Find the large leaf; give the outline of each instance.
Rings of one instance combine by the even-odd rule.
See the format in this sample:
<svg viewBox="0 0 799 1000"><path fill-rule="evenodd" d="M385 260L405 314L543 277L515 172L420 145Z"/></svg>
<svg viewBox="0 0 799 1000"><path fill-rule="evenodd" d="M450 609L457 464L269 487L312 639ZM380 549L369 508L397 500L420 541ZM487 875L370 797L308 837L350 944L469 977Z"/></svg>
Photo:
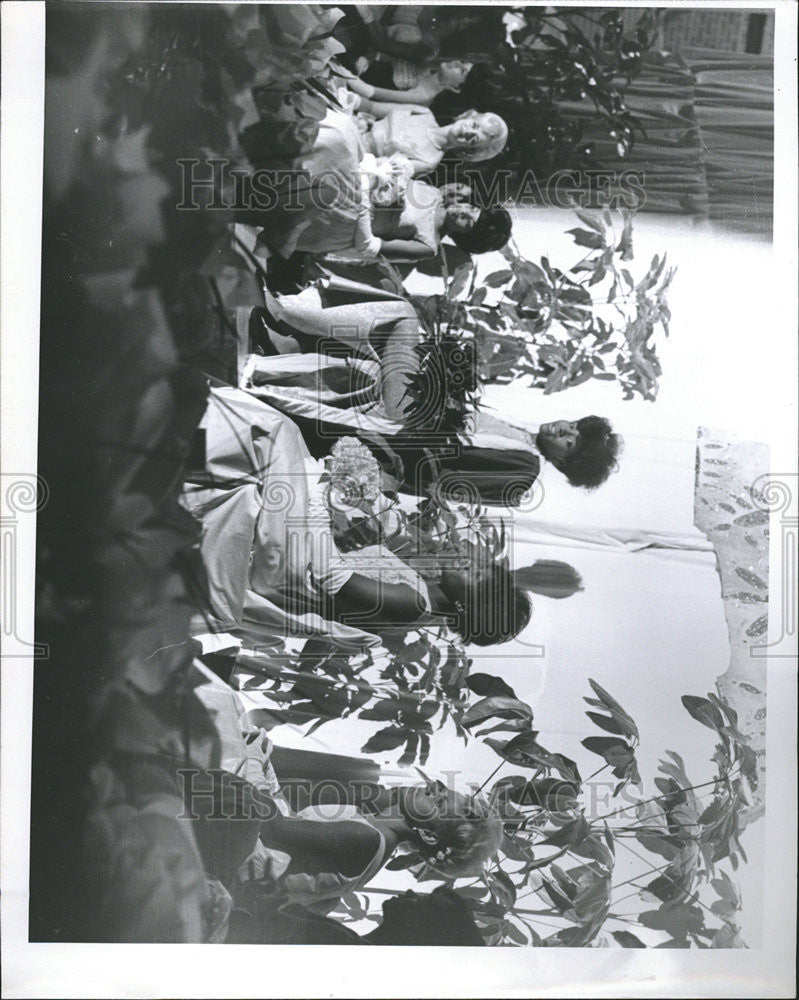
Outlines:
<svg viewBox="0 0 799 1000"><path fill-rule="evenodd" d="M624 727L616 720L612 717L589 711L585 713L597 726L609 732L620 735L625 735Z"/></svg>
<svg viewBox="0 0 799 1000"><path fill-rule="evenodd" d="M482 284L487 287L492 288L497 288L507 283L513 276L513 271L509 269L493 272L482 279Z"/></svg>
<svg viewBox="0 0 799 1000"><path fill-rule="evenodd" d="M404 727L390 726L379 731L373 735L361 749L361 753L378 753L383 751L395 749L405 743L411 732Z"/></svg>
<svg viewBox="0 0 799 1000"><path fill-rule="evenodd" d="M625 734L638 740L639 736L636 724L632 718L612 696L594 680L589 677L589 683L600 701L600 707L606 708L621 726ZM595 704L591 699L585 698L583 699L590 704Z"/></svg>
<svg viewBox="0 0 799 1000"><path fill-rule="evenodd" d="M591 249L599 249L605 246L605 242L603 236L589 230L579 228L575 228L567 231L574 238L574 242L579 246L585 247Z"/></svg>
<svg viewBox="0 0 799 1000"><path fill-rule="evenodd" d="M625 930L611 932L614 938L623 948L645 948L646 946L635 934Z"/></svg>
<svg viewBox="0 0 799 1000"><path fill-rule="evenodd" d="M516 732L529 730L530 724L528 720L522 719L507 719L485 729L479 730L474 734L478 738L494 732Z"/></svg>
<svg viewBox="0 0 799 1000"><path fill-rule="evenodd" d="M724 726L725 721L720 711L711 701L706 698L688 695L683 695L681 699L683 705L692 717L704 725L718 732Z"/></svg>
<svg viewBox="0 0 799 1000"><path fill-rule="evenodd" d="M581 778L575 763L563 755L549 752L536 741L537 732L532 731L528 733L523 733L507 742L485 738L485 743L492 747L499 755L513 763L523 767L534 769L544 768L557 771L564 779L577 785L581 784Z"/></svg>
<svg viewBox="0 0 799 1000"><path fill-rule="evenodd" d="M603 757L607 763L614 767L624 767L634 758L634 754L625 741L611 737L588 737L580 742L588 750Z"/></svg>
<svg viewBox="0 0 799 1000"><path fill-rule="evenodd" d="M495 696L480 700L463 715L460 723L466 728L470 728L490 718L512 718L525 719L531 726L533 716L531 708L525 703L517 699L504 696Z"/></svg>
<svg viewBox="0 0 799 1000"><path fill-rule="evenodd" d="M589 858L601 864L605 870L609 872L613 870L614 864L614 857L610 850L605 845L597 836L592 835L581 839L578 838L570 847L571 853L583 857Z"/></svg>
<svg viewBox="0 0 799 1000"><path fill-rule="evenodd" d="M447 294L449 298L454 299L458 297L466 288L471 278L474 266L470 263L458 267L447 287Z"/></svg>
<svg viewBox="0 0 799 1000"><path fill-rule="evenodd" d="M639 922L644 926L652 929L663 930L670 934L675 939L684 940L688 934L696 933L704 928L704 919L700 906L678 903L676 904L664 904L658 910L642 912L639 916Z"/></svg>
<svg viewBox="0 0 799 1000"><path fill-rule="evenodd" d="M606 230L606 226L601 217L590 212L574 208L575 213L582 222L598 233L604 234Z"/></svg>
<svg viewBox="0 0 799 1000"><path fill-rule="evenodd" d="M556 908L562 912L570 911L572 907L572 900L567 896L558 890L553 883L546 879L543 879L543 889L547 894Z"/></svg>
<svg viewBox="0 0 799 1000"><path fill-rule="evenodd" d="M488 882L493 898L502 906L506 909L513 907L516 901L516 888L508 875L500 869L492 873L488 876Z"/></svg>
<svg viewBox="0 0 799 1000"><path fill-rule="evenodd" d="M580 815L566 823L555 833L548 836L542 843L558 847L570 846L573 850L575 845L585 840L589 836L590 829L584 815Z"/></svg>
<svg viewBox="0 0 799 1000"><path fill-rule="evenodd" d="M516 694L513 690L505 681L498 677L484 673L472 673L467 679L468 686L474 693L483 697L506 696L512 698L516 698Z"/></svg>

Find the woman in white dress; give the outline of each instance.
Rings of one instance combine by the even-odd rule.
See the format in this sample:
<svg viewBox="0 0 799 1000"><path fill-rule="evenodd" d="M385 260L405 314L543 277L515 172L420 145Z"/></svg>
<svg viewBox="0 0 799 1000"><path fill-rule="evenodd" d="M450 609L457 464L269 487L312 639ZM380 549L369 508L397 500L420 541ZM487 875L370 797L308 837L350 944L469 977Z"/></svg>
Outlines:
<svg viewBox="0 0 799 1000"><path fill-rule="evenodd" d="M340 553L331 539L331 510L347 508L351 481L370 501L380 503L378 464L366 450L349 438L362 452L348 465L344 456L345 473L335 481L335 462L328 467L312 458L297 427L289 417L240 389L212 389L203 423L206 473L184 489L184 504L202 520L201 550L207 578L210 608L217 628L256 644L277 637L322 635L349 649L378 644L382 629L449 621L467 642L488 645L509 640L525 627L530 617L529 602L503 565L490 563L477 547L464 567L443 569L435 582L428 582L383 544L351 553ZM361 479L357 469L365 463L372 466Z"/></svg>

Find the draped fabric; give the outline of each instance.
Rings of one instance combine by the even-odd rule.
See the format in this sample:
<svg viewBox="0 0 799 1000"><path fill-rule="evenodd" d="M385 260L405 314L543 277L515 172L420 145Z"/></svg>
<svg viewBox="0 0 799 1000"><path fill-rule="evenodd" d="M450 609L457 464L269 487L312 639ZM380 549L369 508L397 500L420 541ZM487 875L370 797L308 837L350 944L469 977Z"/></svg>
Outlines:
<svg viewBox="0 0 799 1000"><path fill-rule="evenodd" d="M255 643L289 635L325 635L352 648L377 643L377 638L358 629L322 618L318 613L289 610L297 605L284 594L286 584L310 600L322 589L335 594L354 571L342 562L330 536L329 516L319 506L317 484L323 471L311 458L294 423L274 409L238 389L212 389L203 423L206 436L206 461L212 487L186 487L183 503L202 518L202 555L207 576L211 609L218 625Z"/></svg>
<svg viewBox="0 0 799 1000"><path fill-rule="evenodd" d="M773 191L773 66L771 57L688 48L680 54L648 52L641 73L624 91L627 105L640 122L644 135L637 131L634 149L624 158L619 156L613 141L588 124L585 134L604 170L619 172L629 171L639 175L645 196L639 207L646 211L687 214L769 238L771 234ZM586 118L585 101L565 106L574 117ZM624 182L619 182L619 192L625 190Z"/></svg>
<svg viewBox="0 0 799 1000"><path fill-rule="evenodd" d="M687 50L685 56L696 80L696 113L705 150L705 163L710 205L710 218L738 229L770 236L773 206L774 86L771 56L728 55L700 50Z"/></svg>

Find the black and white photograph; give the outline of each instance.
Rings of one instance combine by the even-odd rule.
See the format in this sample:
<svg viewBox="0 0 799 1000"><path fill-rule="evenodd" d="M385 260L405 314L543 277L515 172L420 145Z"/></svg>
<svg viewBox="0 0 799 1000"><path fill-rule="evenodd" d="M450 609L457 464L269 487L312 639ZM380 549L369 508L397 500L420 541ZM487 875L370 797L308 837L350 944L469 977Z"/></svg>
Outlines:
<svg viewBox="0 0 799 1000"><path fill-rule="evenodd" d="M3 3L2 286L3 997L794 997L795 992L796 836L797 469L796 7L792 4L339 4L47 0Z"/></svg>

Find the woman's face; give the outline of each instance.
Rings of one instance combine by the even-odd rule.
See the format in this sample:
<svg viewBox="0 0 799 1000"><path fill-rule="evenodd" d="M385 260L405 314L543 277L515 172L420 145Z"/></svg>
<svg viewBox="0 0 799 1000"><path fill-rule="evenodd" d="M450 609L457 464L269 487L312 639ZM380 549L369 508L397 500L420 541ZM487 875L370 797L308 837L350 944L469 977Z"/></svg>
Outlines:
<svg viewBox="0 0 799 1000"><path fill-rule="evenodd" d="M472 229L480 214L480 210L475 206L461 202L454 202L447 207L446 214L448 229L451 233L466 233Z"/></svg>
<svg viewBox="0 0 799 1000"><path fill-rule="evenodd" d="M469 184L453 182L440 188L445 206L457 203L470 203L472 195L472 190Z"/></svg>
<svg viewBox="0 0 799 1000"><path fill-rule="evenodd" d="M481 149L489 143L491 137L486 116L475 112L455 121L451 127L450 137L454 148L466 151L473 151Z"/></svg>
<svg viewBox="0 0 799 1000"><path fill-rule="evenodd" d="M536 440L536 444L544 457L555 464L566 459L578 449L580 442L580 433L576 421L558 420L541 425Z"/></svg>
<svg viewBox="0 0 799 1000"><path fill-rule="evenodd" d="M460 90L466 79L474 64L460 60L442 61L439 71L439 78L447 89L455 91Z"/></svg>

